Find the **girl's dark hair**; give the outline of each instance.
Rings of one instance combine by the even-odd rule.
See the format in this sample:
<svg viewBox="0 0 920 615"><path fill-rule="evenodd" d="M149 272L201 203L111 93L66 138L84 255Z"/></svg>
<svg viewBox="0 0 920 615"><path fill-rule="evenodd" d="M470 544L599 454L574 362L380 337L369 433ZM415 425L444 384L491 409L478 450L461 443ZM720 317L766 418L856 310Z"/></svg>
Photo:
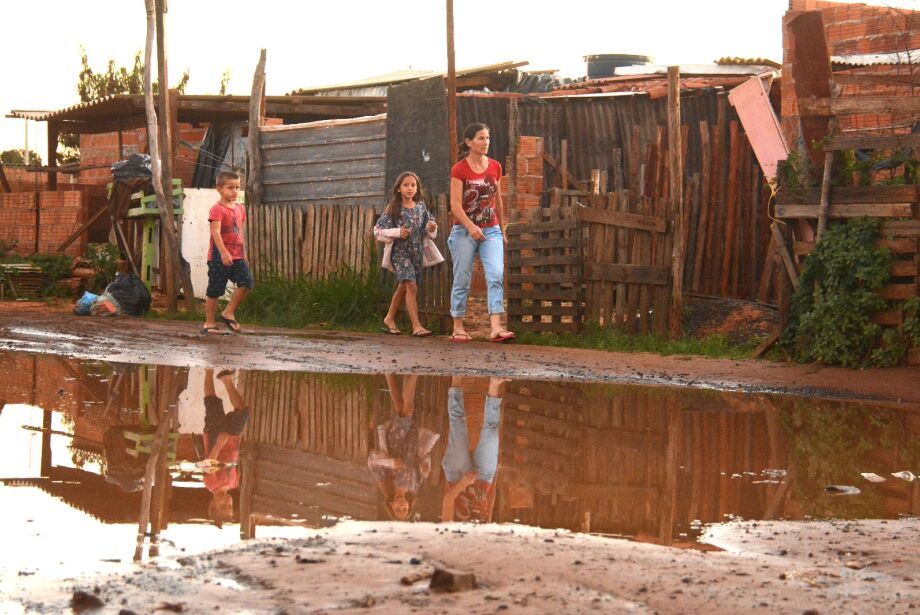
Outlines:
<svg viewBox="0 0 920 615"><path fill-rule="evenodd" d="M474 122L466 126L463 132L463 139L460 141L458 149L458 160L461 160L467 156L470 151L470 147L466 144L466 140L470 140L474 139L477 133L482 130L490 131L489 127L484 123Z"/></svg>
<svg viewBox="0 0 920 615"><path fill-rule="evenodd" d="M385 208L384 213L389 214L395 226L400 226L401 222L402 198L400 191L400 186L407 177L412 177L416 180L417 186L417 191L413 197L413 201L418 202L423 200L423 193L421 181L418 175L411 171L407 171L400 174L397 178L391 192L391 198Z"/></svg>

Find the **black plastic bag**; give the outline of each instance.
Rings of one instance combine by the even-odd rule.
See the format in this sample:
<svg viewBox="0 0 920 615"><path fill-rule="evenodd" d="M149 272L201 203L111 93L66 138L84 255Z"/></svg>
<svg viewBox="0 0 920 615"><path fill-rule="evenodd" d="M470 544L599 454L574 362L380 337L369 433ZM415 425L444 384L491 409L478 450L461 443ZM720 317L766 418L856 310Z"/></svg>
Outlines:
<svg viewBox="0 0 920 615"><path fill-rule="evenodd" d="M146 154L134 154L125 160L117 161L111 167L114 180L128 180L137 178L146 179L150 179L152 175L150 156Z"/></svg>
<svg viewBox="0 0 920 615"><path fill-rule="evenodd" d="M148 290L139 277L132 273L126 274L119 272L116 276L115 280L106 287L105 293L111 295L117 302L123 313L132 316L142 316L149 311L152 299Z"/></svg>

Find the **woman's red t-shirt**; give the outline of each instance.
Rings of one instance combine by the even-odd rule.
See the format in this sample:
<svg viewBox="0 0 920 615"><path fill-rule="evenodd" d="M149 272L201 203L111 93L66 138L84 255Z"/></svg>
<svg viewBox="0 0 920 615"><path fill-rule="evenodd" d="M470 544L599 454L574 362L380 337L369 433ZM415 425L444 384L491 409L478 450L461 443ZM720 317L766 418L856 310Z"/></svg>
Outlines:
<svg viewBox="0 0 920 615"><path fill-rule="evenodd" d="M461 200L463 210L473 223L482 228L493 226L499 224L495 201L502 172L501 164L489 157L485 173L475 173L465 157L452 167L451 177L462 181L462 195Z"/></svg>

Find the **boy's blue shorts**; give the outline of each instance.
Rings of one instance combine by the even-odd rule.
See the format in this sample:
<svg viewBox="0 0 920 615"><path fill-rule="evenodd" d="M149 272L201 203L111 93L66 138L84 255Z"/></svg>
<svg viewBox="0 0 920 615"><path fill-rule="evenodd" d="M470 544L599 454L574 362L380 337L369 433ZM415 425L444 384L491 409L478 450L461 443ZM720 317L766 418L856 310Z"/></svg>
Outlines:
<svg viewBox="0 0 920 615"><path fill-rule="evenodd" d="M253 287L253 279L247 263L245 259L235 259L230 267L226 266L219 260L212 260L208 261L208 283L206 296L210 298L219 298L225 294L228 281L232 281L239 287L250 289Z"/></svg>

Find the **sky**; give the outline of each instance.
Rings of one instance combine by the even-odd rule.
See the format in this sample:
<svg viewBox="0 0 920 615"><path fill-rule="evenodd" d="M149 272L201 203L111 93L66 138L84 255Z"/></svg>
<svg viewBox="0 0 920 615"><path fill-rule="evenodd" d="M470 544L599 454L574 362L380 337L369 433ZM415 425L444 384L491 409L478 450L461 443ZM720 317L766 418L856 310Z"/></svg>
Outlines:
<svg viewBox="0 0 920 615"><path fill-rule="evenodd" d="M266 86L268 95L282 95L299 88L340 83L404 69L446 70L446 1L442 0L337 0L331 2L276 0L169 0L166 20L169 78L174 85L184 70L190 70L187 94L218 94L222 73L230 70L229 94L248 95L260 48L267 49ZM456 67L461 68L511 61L529 61L528 69L558 69L562 76L577 77L585 75L584 55L604 53L650 54L659 65L710 63L723 56L762 57L781 62L781 20L789 0L709 0L683 1L570 0L548 3L531 0L497 0L490 2L454 0ZM145 0L4 0L0 9L0 55L4 60L4 77L0 91L0 150L24 147L25 141L47 161L45 123L3 117L12 110L57 110L80 102L75 87L80 69L80 47L85 47L92 69L103 72L110 58L119 66L130 66L136 53L144 50L146 31ZM890 4L918 9L920 0L902 0Z"/></svg>

